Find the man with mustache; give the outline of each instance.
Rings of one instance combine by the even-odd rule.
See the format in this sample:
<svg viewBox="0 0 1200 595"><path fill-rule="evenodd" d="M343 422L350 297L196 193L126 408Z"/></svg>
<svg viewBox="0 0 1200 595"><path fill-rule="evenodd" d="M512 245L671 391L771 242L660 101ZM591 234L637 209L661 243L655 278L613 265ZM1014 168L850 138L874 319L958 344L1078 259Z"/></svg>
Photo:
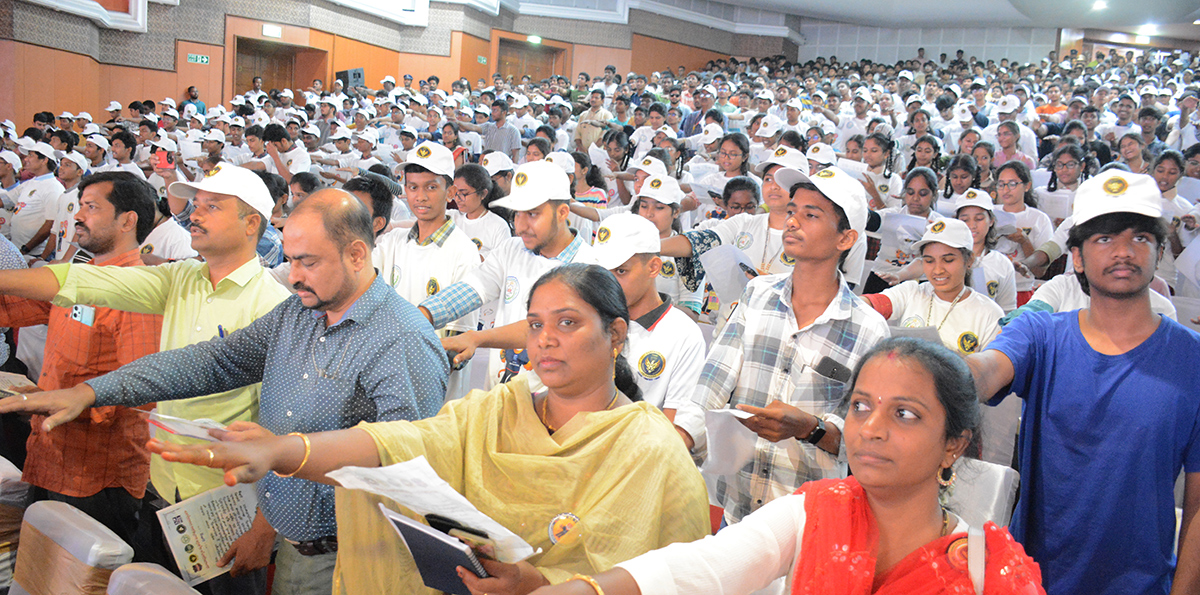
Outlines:
<svg viewBox="0 0 1200 595"><path fill-rule="evenodd" d="M144 446L150 437L145 417L126 407L98 407L54 433L44 431L41 416L33 417L22 479L33 486L30 501L51 500L67 502L103 523L126 542L131 542L138 524L137 515L149 476L150 455ZM67 307L5 294L0 297L0 326L22 327L47 324L49 329L38 387L43 390L66 388L110 371L158 350L161 316L86 306ZM156 194L150 185L128 172L106 172L87 176L79 185L78 209L73 209L75 238L82 249L94 255L92 262L100 268L141 266L139 242L149 234L154 220Z"/></svg>
<svg viewBox="0 0 1200 595"><path fill-rule="evenodd" d="M273 207L268 191L259 177L245 168L223 165L197 183L173 183L168 188L169 198L193 202L197 208L191 215L192 246L205 261L190 259L154 267L99 267L87 265L55 265L27 271L25 276L0 276L0 293L41 300L64 306L79 304L164 316L159 350L167 351L225 336L266 314L289 294L264 273L255 250ZM169 464L155 455L150 464L151 488L139 517L139 535L150 539L135 542L138 559L174 568L173 558L166 549L155 513L157 509L223 485L222 474L192 466ZM234 594L264 591L266 570L276 534L260 513L252 528L235 542L221 563L228 564L236 555L232 575L221 575L206 583L212 592ZM257 420L260 384L251 384L184 400L162 402L158 412L187 419L208 418L227 425ZM157 439L181 443L191 440L159 432Z"/></svg>
<svg viewBox="0 0 1200 595"><path fill-rule="evenodd" d="M247 436L317 432L347 428L362 422L414 420L434 415L443 403L449 365L436 335L416 309L376 275L371 259L374 237L370 211L345 190L328 189L313 194L292 212L284 229L285 249L292 266L288 280L297 293L246 327L221 338L148 357L75 388L45 394L23 401L13 397L5 406L49 412L48 429L94 405L140 405L148 402L181 399L262 382L261 425L245 422L229 426ZM276 557L273 594L330 593L338 547L333 487L275 474L257 483L259 514L283 539ZM195 185L177 183L171 188L182 195L205 192Z"/></svg>
<svg viewBox="0 0 1200 595"><path fill-rule="evenodd" d="M1048 594L1196 593L1200 588L1200 404L1195 393L1200 380L1200 335L1152 311L1150 285L1167 244L1162 195L1152 177L1112 169L1081 183L1076 193L1068 246L1079 283L1091 299L1084 309L1059 313L1029 312L1010 322L984 352L967 357L981 399L994 405L1011 393L1024 400L1018 447L1021 488L1012 523L1012 534L1040 564ZM1176 548L1174 487L1181 470L1184 474L1183 515Z"/></svg>

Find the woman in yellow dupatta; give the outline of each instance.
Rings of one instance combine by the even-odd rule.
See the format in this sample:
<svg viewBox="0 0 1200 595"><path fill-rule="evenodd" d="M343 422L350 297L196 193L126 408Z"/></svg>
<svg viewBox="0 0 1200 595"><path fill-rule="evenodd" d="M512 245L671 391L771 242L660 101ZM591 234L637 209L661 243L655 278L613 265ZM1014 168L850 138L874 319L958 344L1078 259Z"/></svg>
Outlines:
<svg viewBox="0 0 1200 595"><path fill-rule="evenodd" d="M674 542L695 540L709 533L706 486L671 423L659 410L641 401L631 370L621 354L629 316L621 288L611 273L595 265L572 264L555 269L539 279L530 293L528 353L535 370L548 389L532 396L522 376L487 393L478 391L446 404L437 416L415 422L365 423L351 429L303 436L268 437L246 441L222 441L209 446L181 447L152 442L151 449L170 460L227 469L226 483L251 482L272 471L327 483L326 473L344 466L385 466L423 455L440 476L481 510L543 552L516 564L483 561L490 578L481 580L460 569L465 583L475 594L522 595L544 585L562 583L575 574L605 571L617 563ZM333 593L428 593L404 545L375 506L378 501L408 514L393 501L354 490L337 490L339 546Z"/></svg>
<svg viewBox="0 0 1200 595"><path fill-rule="evenodd" d="M808 482L792 495L772 501L738 523L698 542L675 544L625 562L605 573L538 590L534 595L667 595L701 593L712 595L748 594L786 575L792 595L1044 595L1039 568L1005 529L989 522L977 538L968 537L966 523L940 505L939 491L955 481L951 465L978 436L980 412L971 375L964 361L941 345L905 338L883 340L860 360L847 396L844 442L853 477Z"/></svg>

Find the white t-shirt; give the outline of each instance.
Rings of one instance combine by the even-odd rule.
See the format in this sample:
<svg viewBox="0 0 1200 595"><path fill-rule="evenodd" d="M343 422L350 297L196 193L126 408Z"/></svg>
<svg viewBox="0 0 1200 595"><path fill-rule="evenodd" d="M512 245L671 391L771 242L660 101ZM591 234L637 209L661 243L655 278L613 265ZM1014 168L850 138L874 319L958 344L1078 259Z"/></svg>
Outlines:
<svg viewBox="0 0 1200 595"><path fill-rule="evenodd" d="M904 181L902 176L898 173L893 172L890 177L885 177L880 173L869 172L863 172L875 187L879 194L886 208L900 207L903 206L903 200L901 196Z"/></svg>
<svg viewBox="0 0 1200 595"><path fill-rule="evenodd" d="M60 260L64 258L73 241L75 229L75 216L79 206L79 199L78 186L61 194L54 213L50 236L55 245L54 260Z"/></svg>
<svg viewBox="0 0 1200 595"><path fill-rule="evenodd" d="M311 159L306 149L302 144L296 143L293 149L280 154L280 158L287 168L290 173L294 174L309 171L311 166Z"/></svg>
<svg viewBox="0 0 1200 595"><path fill-rule="evenodd" d="M400 296L414 305L463 278L467 272L480 264L478 249L468 236L457 226L439 247L435 242L423 246L409 239L410 229L406 228L395 229L376 238L376 246L373 253L373 261L384 281L395 289ZM478 312L474 311L447 324L444 330L463 331L477 330Z"/></svg>
<svg viewBox="0 0 1200 595"><path fill-rule="evenodd" d="M671 306L647 329L635 320L629 326L627 355L636 380L643 394L643 400L661 409L678 409L679 405L689 403L705 361L706 345L698 325L676 307Z"/></svg>
<svg viewBox="0 0 1200 595"><path fill-rule="evenodd" d="M171 218L166 218L156 226L141 244L141 253L154 255L169 260L181 260L197 256L198 252L192 248L190 233Z"/></svg>
<svg viewBox="0 0 1200 595"><path fill-rule="evenodd" d="M1013 263L1004 255L994 250L988 250L983 257L976 259L971 271L971 286L977 292L992 299L1006 312L1010 312L1016 308L1016 277Z"/></svg>
<svg viewBox="0 0 1200 595"><path fill-rule="evenodd" d="M1060 185L1054 192L1050 192L1046 186L1040 186L1034 190L1034 196L1041 211L1047 214L1053 224L1067 218L1073 210L1073 204L1075 191Z"/></svg>
<svg viewBox="0 0 1200 595"><path fill-rule="evenodd" d="M1025 233L1035 250L1050 238L1053 230L1049 217L1040 210L1026 206L1022 211L1015 213L1009 213L1016 217L1016 226ZM1004 255L1012 261L1022 259L1028 255L1023 255L1019 244L1005 237L1000 237L996 243L995 251ZM1016 291L1032 291L1034 278L1021 275L1016 275Z"/></svg>
<svg viewBox="0 0 1200 595"><path fill-rule="evenodd" d="M936 328L945 346L963 355L980 352L1001 331L998 322L1004 313L996 303L977 292L968 289L968 294L951 307L952 302L943 300L935 294L932 285L915 281L907 281L881 292L891 301L893 310L889 322L901 327L913 328L931 326Z"/></svg>
<svg viewBox="0 0 1200 595"><path fill-rule="evenodd" d="M480 256L485 257L500 243L512 237L511 231L504 219L491 210L487 211L481 216L475 219L469 219L462 211L451 210L446 212L452 217L456 226L466 234L477 247Z"/></svg>
<svg viewBox="0 0 1200 595"><path fill-rule="evenodd" d="M10 229L10 238L13 244L20 248L26 245L37 233L45 223L56 215L60 197L64 192L63 186L52 173L48 173L23 182L11 191L4 201L6 206L13 206ZM30 254L40 254L45 245L45 241L31 247Z"/></svg>
<svg viewBox="0 0 1200 595"><path fill-rule="evenodd" d="M1031 301L1040 301L1046 303L1056 312L1067 312L1087 308L1090 304L1090 297L1084 293L1076 273L1066 273L1054 277L1040 286L1031 297ZM1150 304L1152 311L1172 319L1177 319L1176 309L1170 299L1153 290L1149 290Z"/></svg>

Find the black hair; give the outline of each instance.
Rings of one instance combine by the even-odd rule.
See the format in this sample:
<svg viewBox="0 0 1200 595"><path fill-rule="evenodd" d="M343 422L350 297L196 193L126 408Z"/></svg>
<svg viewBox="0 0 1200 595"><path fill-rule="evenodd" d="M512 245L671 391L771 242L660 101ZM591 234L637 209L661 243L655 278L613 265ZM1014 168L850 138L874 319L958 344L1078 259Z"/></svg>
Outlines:
<svg viewBox="0 0 1200 595"><path fill-rule="evenodd" d="M243 137L250 137L252 136L263 141L264 129L261 125L252 125L244 129Z"/></svg>
<svg viewBox="0 0 1200 595"><path fill-rule="evenodd" d="M363 192L370 196L372 205L371 218L382 218L386 221L390 220L393 208L394 196L385 184L368 176L356 176L344 184L342 189L348 192Z"/></svg>
<svg viewBox="0 0 1200 595"><path fill-rule="evenodd" d="M1023 196L1023 203L1029 207L1037 208L1037 201L1033 191L1031 173L1028 167L1022 162L1018 160L1012 160L1004 164L996 170L996 179L998 180L1001 173L1007 170L1011 170L1020 179L1021 183L1028 185Z"/></svg>
<svg viewBox="0 0 1200 595"><path fill-rule="evenodd" d="M1166 149L1152 162L1152 170L1165 161L1173 161L1179 169L1181 178L1185 169L1184 157L1180 152L1172 149Z"/></svg>
<svg viewBox="0 0 1200 595"><path fill-rule="evenodd" d="M43 123L53 125L56 119L51 112L36 112L31 120L35 123ZM132 105L129 107L133 107Z"/></svg>
<svg viewBox="0 0 1200 595"><path fill-rule="evenodd" d="M663 103L659 102L653 102L647 110L647 113L657 113L661 115L665 118L666 116L666 107Z"/></svg>
<svg viewBox="0 0 1200 595"><path fill-rule="evenodd" d="M1054 166L1059 158L1064 154L1068 154L1073 158L1079 162L1080 174L1077 182L1080 182L1087 178L1087 170L1086 153L1083 147L1072 144L1064 144L1056 149L1052 154L1050 164L1051 176L1047 184L1047 192L1055 192L1058 188L1058 184L1057 171Z"/></svg>
<svg viewBox="0 0 1200 595"><path fill-rule="evenodd" d="M64 145L68 152L78 144L78 137L71 131L59 129L54 131L49 134L49 138L58 138Z"/></svg>
<svg viewBox="0 0 1200 595"><path fill-rule="evenodd" d="M909 337L891 337L878 342L859 360L847 385L839 410L844 418L847 414L851 397L860 378L862 370L868 363L881 356L890 355L915 363L932 376L938 399L945 412L944 439L948 441L962 436L964 432L971 432L967 452L979 452L982 442L981 426L982 422L982 413L973 377L964 359L941 344Z"/></svg>
<svg viewBox="0 0 1200 595"><path fill-rule="evenodd" d="M972 180L969 187L974 188L980 187L981 179L981 174L979 166L973 156L966 154L960 154L953 157L945 170L946 174L944 194L944 198L950 198L953 194L953 189L950 180L949 175L952 171L961 170L968 172L972 175Z"/></svg>
<svg viewBox="0 0 1200 595"><path fill-rule="evenodd" d="M454 120L445 119L441 123L441 130L443 131L442 144L453 150L456 147L462 146L461 133L461 128L459 122ZM445 145L445 141L444 130L447 126L451 127L454 133L455 140L454 141L454 145Z"/></svg>
<svg viewBox="0 0 1200 595"><path fill-rule="evenodd" d="M285 127L277 123L269 123L263 130L262 134L259 138L265 142L280 142L286 140L290 141L291 139Z"/></svg>
<svg viewBox="0 0 1200 595"><path fill-rule="evenodd" d="M92 185L107 182L112 184L111 190L105 198L114 208L116 216L131 211L137 215L135 238L139 244L145 240L154 228L158 198L157 192L148 182L127 171L106 171L88 175L83 178L78 187L78 195L82 196L85 189Z"/></svg>
<svg viewBox="0 0 1200 595"><path fill-rule="evenodd" d="M622 130L610 129L603 134L602 143L605 148L611 143L615 142L619 148L624 151L623 157L617 165L617 171L624 171L627 167L633 151L634 147L629 141L628 135Z"/></svg>
<svg viewBox="0 0 1200 595"><path fill-rule="evenodd" d="M729 200L735 192L744 191L751 192L756 205L761 204L761 188L759 184L747 176L739 176L729 180L724 187L722 194L722 201L727 204Z"/></svg>
<svg viewBox="0 0 1200 595"><path fill-rule="evenodd" d="M785 145L802 152L806 151L807 144L804 138L795 130L788 130L783 132L778 141L777 145Z"/></svg>
<svg viewBox="0 0 1200 595"><path fill-rule="evenodd" d="M601 325L606 333L616 319L624 320L628 325L630 321L626 299L622 288L611 272L598 265L578 263L572 263L555 268L541 276L531 288L526 306L527 310L534 295L540 287L553 281L559 281L573 291L585 302L595 310L601 321ZM642 393L637 383L632 370L624 355L618 354L615 360L614 381L617 389L623 393L632 401L642 401Z"/></svg>
<svg viewBox="0 0 1200 595"><path fill-rule="evenodd" d="M941 154L940 145L936 137L931 134L924 134L916 140L913 146L913 155L908 168L909 171L916 166L916 146L924 143L930 145L933 149L934 154L931 163L931 168L936 172L940 171Z"/></svg>
<svg viewBox="0 0 1200 595"><path fill-rule="evenodd" d="M1160 252L1155 264L1161 259L1161 249L1165 245L1168 231L1164 219L1128 212L1117 212L1101 215L1071 228L1067 242L1068 250L1078 248L1082 254L1083 244L1090 238L1099 234L1115 235L1131 229L1136 233L1150 233L1156 238L1156 247ZM1090 286L1082 267L1074 272L1085 294L1090 295Z"/></svg>
<svg viewBox="0 0 1200 595"><path fill-rule="evenodd" d="M509 104L504 100L500 99L496 99L492 102L491 107L500 107L506 115L509 109Z"/></svg>
<svg viewBox="0 0 1200 595"><path fill-rule="evenodd" d="M502 189L495 182L482 165L468 163L457 169L454 175L455 179L463 179L481 198L481 203L484 207L500 216L508 224L511 233L512 227L513 212L505 208L491 206L495 201L503 197Z"/></svg>
<svg viewBox="0 0 1200 595"><path fill-rule="evenodd" d="M924 167L917 167L910 170L905 176L902 189L906 191L913 179L920 178L924 180L927 185L931 193L931 198L930 209L934 211L938 198L937 186L938 180L938 176L932 169Z"/></svg>
<svg viewBox="0 0 1200 595"><path fill-rule="evenodd" d="M552 147L549 141L543 138L535 137L528 141L527 147L537 147L541 152L544 158L550 154L552 150Z"/></svg>
<svg viewBox="0 0 1200 595"><path fill-rule="evenodd" d="M884 163L884 169L883 176L885 179L890 178L893 172L893 163L895 155L895 143L889 135L879 132L874 132L866 137L864 143L864 150L866 141L873 141L885 152Z"/></svg>
<svg viewBox="0 0 1200 595"><path fill-rule="evenodd" d="M111 140L114 143L119 140L127 148L132 150L136 148L138 144L136 137L131 133L125 130L120 130L112 135Z"/></svg>
<svg viewBox="0 0 1200 595"><path fill-rule="evenodd" d="M1200 155L1200 143L1192 145L1185 150L1184 150L1182 154L1185 160L1187 160Z"/></svg>
<svg viewBox="0 0 1200 595"><path fill-rule="evenodd" d="M317 175L306 171L294 174L290 180L289 185L293 184L298 185L303 192L307 193L311 193L321 186L320 180Z"/></svg>
<svg viewBox="0 0 1200 595"><path fill-rule="evenodd" d="M588 154L580 151L575 151L570 154L575 161L585 172L585 181L588 185L602 190L607 192L607 183L599 167L593 164Z"/></svg>
<svg viewBox="0 0 1200 595"><path fill-rule="evenodd" d="M273 202L278 204L280 200L285 198L289 195L288 182L280 175L264 171L256 170L251 170L262 179L268 190Z"/></svg>
<svg viewBox="0 0 1200 595"><path fill-rule="evenodd" d="M29 127L22 132L21 136L29 138L35 142L42 141L44 136L42 130L36 127Z"/></svg>
<svg viewBox="0 0 1200 595"><path fill-rule="evenodd" d="M535 135L540 134L545 135L543 139L551 142L552 144L557 138L557 134L554 128L546 124L544 124L537 127L535 131Z"/></svg>

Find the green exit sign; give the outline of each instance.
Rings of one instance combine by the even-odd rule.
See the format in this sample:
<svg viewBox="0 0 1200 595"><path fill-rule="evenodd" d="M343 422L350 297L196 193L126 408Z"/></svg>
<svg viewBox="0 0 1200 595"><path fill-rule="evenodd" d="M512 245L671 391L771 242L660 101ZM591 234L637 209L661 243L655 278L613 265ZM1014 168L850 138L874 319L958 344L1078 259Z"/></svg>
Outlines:
<svg viewBox="0 0 1200 595"><path fill-rule="evenodd" d="M192 54L187 54L187 63L201 64L206 65L210 63L210 58L208 55Z"/></svg>
<svg viewBox="0 0 1200 595"><path fill-rule="evenodd" d="M486 65L488 60L486 56L478 55L477 58L478 63Z"/></svg>

